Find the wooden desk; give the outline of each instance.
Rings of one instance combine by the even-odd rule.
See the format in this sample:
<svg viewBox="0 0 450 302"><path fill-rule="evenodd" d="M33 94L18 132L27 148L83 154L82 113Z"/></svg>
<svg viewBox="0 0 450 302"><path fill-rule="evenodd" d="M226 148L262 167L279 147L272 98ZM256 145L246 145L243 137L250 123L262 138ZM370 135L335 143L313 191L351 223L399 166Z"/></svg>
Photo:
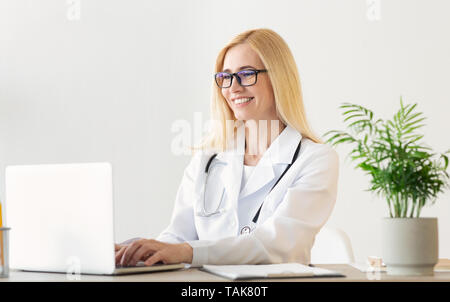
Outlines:
<svg viewBox="0 0 450 302"><path fill-rule="evenodd" d="M229 282L230 280L192 268L183 270L164 272L150 273L119 276L104 276L88 275L70 276L60 273L47 273L27 272L11 270L9 278L0 278L0 282L6 282L10 281L17 282L30 282L34 281L43 282L63 282L67 281L98 282ZM255 282L263 281L264 282L281 282L285 281L294 282L374 282L380 281L397 282L399 281L404 282L450 282L450 272L435 272L434 276L391 276L384 273L364 273L349 265L343 264L322 264L317 266L343 273L347 277L325 278L302 278L270 279L244 280Z"/></svg>

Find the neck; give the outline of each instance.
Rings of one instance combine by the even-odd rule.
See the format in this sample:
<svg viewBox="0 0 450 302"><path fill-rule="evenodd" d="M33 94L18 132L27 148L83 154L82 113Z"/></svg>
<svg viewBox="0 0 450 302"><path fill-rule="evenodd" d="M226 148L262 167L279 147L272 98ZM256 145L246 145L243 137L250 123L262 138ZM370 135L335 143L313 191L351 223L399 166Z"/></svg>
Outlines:
<svg viewBox="0 0 450 302"><path fill-rule="evenodd" d="M259 157L269 148L272 143L284 129L286 126L279 120L265 121L261 121L249 120L245 122L245 154L251 156Z"/></svg>

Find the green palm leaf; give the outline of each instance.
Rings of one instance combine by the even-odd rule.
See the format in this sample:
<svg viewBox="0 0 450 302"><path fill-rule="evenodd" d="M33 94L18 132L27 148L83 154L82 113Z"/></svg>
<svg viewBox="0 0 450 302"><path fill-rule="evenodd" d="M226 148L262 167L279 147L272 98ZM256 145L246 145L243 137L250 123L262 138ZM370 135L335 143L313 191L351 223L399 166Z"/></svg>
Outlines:
<svg viewBox="0 0 450 302"><path fill-rule="evenodd" d="M360 105L348 103L341 104L339 108L343 111L342 115L349 131L332 130L325 133L326 142L336 146L344 143L354 145L349 155L352 161L356 161L356 168L363 170L372 178L368 190L386 199L391 217L419 217L421 209L424 205L434 203L438 194L448 187L449 176L447 170L449 163L448 155L450 150L440 154L438 160L433 160L438 154L433 153L431 148L421 142L425 135L415 132L426 125L422 122L426 120L422 112L415 112L417 104L404 104L400 97L400 108L390 120L375 119L372 111Z"/></svg>

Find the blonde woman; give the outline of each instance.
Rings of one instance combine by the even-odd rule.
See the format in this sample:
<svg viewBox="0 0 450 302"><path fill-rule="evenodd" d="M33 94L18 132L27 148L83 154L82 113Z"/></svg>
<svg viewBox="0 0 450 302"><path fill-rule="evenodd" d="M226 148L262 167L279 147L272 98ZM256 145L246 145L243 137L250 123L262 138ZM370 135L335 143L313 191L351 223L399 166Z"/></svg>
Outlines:
<svg viewBox="0 0 450 302"><path fill-rule="evenodd" d="M212 98L212 118L216 122L200 151L195 153L185 172L176 197L175 206L170 224L157 239L137 239L116 246L116 264L134 266L141 260L147 265L158 263L191 263L194 267L206 264L262 264L292 262L308 264L315 236L330 216L336 200L338 171L338 157L334 150L320 142L308 125L303 104L299 77L295 61L285 41L274 31L266 29L257 29L243 32L230 41L218 55L215 67Z"/></svg>

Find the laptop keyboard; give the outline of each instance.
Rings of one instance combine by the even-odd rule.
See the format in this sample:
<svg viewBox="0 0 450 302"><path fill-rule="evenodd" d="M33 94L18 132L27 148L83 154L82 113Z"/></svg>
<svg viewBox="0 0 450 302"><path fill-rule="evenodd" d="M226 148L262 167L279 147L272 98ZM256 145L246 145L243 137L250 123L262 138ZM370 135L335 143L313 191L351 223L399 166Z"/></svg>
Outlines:
<svg viewBox="0 0 450 302"><path fill-rule="evenodd" d="M118 268L122 268L137 267L141 267L145 266L145 263L143 261L139 261L135 266L124 266L115 264L117 265L114 267ZM157 265L156 263L155 265Z"/></svg>

